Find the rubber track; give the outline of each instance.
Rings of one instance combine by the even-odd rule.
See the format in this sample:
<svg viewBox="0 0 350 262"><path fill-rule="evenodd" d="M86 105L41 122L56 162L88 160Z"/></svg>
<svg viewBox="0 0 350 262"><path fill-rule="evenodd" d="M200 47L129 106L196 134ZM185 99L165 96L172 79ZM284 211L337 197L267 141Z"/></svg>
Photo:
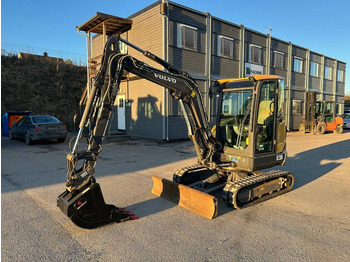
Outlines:
<svg viewBox="0 0 350 262"><path fill-rule="evenodd" d="M173 181L177 183L182 184L184 183L184 179L188 173L196 170L204 168L202 165L198 164L194 164L194 165L184 167L175 171L173 175Z"/></svg>
<svg viewBox="0 0 350 262"><path fill-rule="evenodd" d="M293 174L287 171L275 170L270 171L243 178L232 182L227 182L222 194L223 200L226 205L233 207L237 209L250 206L261 202L287 192L291 190L294 184L294 178ZM276 191L271 194L267 194L242 205L238 205L237 201L237 196L240 190L253 185L259 184L265 181L269 181L270 180L279 178L280 177L288 177L292 178L291 185L283 189Z"/></svg>

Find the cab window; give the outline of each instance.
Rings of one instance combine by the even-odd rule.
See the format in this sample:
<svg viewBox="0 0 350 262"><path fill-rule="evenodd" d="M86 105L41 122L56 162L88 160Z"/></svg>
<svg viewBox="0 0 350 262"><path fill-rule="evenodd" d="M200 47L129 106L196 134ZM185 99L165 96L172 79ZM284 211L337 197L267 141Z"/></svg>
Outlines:
<svg viewBox="0 0 350 262"><path fill-rule="evenodd" d="M273 148L274 124L275 126L274 119L275 98L276 90L276 81L267 81L262 83L259 96L258 111L257 119L256 146L256 150L255 148L256 153L272 152Z"/></svg>
<svg viewBox="0 0 350 262"><path fill-rule="evenodd" d="M221 111L219 133L219 140L224 147L227 147L239 149L244 149L248 146L249 142L248 138L249 134L249 128L251 111L252 95L252 90L240 90L236 91L232 91L224 92L223 95L222 107Z"/></svg>

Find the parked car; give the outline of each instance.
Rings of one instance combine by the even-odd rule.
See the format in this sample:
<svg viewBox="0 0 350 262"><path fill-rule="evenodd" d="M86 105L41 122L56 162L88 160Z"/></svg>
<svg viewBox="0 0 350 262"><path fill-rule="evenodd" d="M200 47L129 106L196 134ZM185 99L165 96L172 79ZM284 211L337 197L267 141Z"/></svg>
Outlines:
<svg viewBox="0 0 350 262"><path fill-rule="evenodd" d="M67 134L67 130L66 125L59 120L55 117L48 115L31 115L23 117L18 123L13 125L9 131L9 135L10 139L24 139L25 143L29 145L33 143L33 141L47 139L57 139L58 142L64 142L66 138Z"/></svg>
<svg viewBox="0 0 350 262"><path fill-rule="evenodd" d="M350 129L350 113L345 113L343 116L343 128L346 129Z"/></svg>

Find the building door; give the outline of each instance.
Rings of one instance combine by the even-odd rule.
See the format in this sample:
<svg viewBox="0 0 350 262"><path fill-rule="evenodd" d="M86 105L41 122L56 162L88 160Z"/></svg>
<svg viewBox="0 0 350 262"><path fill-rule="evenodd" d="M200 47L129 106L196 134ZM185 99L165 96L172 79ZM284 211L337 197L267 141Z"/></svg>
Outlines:
<svg viewBox="0 0 350 262"><path fill-rule="evenodd" d="M119 95L117 96L118 106L118 130L125 130L126 123L125 112L125 95Z"/></svg>

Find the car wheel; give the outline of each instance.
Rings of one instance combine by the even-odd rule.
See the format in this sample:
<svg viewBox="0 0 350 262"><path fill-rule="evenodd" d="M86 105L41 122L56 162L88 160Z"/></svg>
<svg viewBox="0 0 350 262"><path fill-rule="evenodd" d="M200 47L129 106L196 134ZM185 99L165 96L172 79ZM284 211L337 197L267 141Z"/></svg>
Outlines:
<svg viewBox="0 0 350 262"><path fill-rule="evenodd" d="M25 135L25 142L28 146L29 145L33 144L33 140L31 139L29 134L27 132Z"/></svg>
<svg viewBox="0 0 350 262"><path fill-rule="evenodd" d="M14 140L15 139L14 134L12 130L9 130L9 136L10 140Z"/></svg>
<svg viewBox="0 0 350 262"><path fill-rule="evenodd" d="M57 140L59 143L63 143L64 142L66 138L59 138Z"/></svg>
<svg viewBox="0 0 350 262"><path fill-rule="evenodd" d="M342 134L343 130L343 127L340 125L338 125L334 131L335 134Z"/></svg>
<svg viewBox="0 0 350 262"><path fill-rule="evenodd" d="M326 124L324 123L319 123L316 128L317 132L317 134L322 135L325 133L326 129Z"/></svg>

